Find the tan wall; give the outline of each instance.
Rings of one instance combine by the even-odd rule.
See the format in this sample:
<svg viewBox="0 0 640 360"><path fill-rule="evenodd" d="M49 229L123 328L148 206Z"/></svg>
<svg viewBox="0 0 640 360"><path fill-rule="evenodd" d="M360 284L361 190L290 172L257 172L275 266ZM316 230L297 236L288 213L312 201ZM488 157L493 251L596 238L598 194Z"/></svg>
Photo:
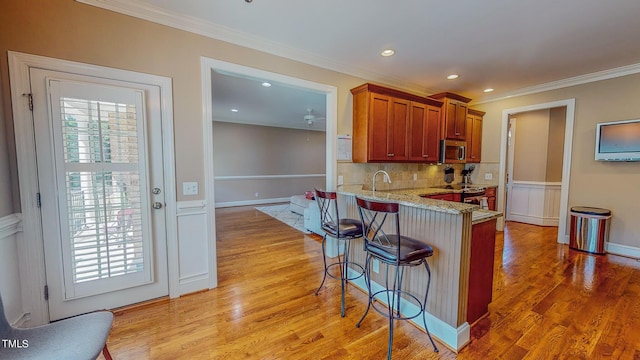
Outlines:
<svg viewBox="0 0 640 360"><path fill-rule="evenodd" d="M214 173L216 177L223 176L291 175L324 174L326 165L326 136L325 132L300 130L219 122L214 122L213 129L214 161ZM216 203L280 198L303 193L307 190L325 187L325 177L295 178L290 179L238 180L231 181L221 180L215 183Z"/></svg>
<svg viewBox="0 0 640 360"><path fill-rule="evenodd" d="M546 177L549 122L549 109L541 110L517 114L513 117L516 121L513 175L514 181L529 181L544 182Z"/></svg>
<svg viewBox="0 0 640 360"><path fill-rule="evenodd" d="M173 88L177 185L187 181L196 181L204 185L201 84L200 79L200 57L204 56L338 87L338 134L351 133L351 103L349 89L362 84L365 80L256 51L90 6L70 0L3 0L0 15L0 79L3 87L5 124L9 124L8 137L13 138L10 94L6 51L9 50L159 75L172 78ZM15 173L15 168L10 169L0 161L0 174ZM11 143L8 150L10 159L15 159L15 146ZM179 200L193 200L192 196L185 199L178 190ZM1 195L3 200L9 197L4 191ZM0 159L4 156L0 145ZM17 203L12 210L19 211ZM205 196L200 192L199 199Z"/></svg>
<svg viewBox="0 0 640 360"><path fill-rule="evenodd" d="M483 124L483 161L499 161L500 154L502 110L574 98L576 103L571 164L568 207L581 205L607 208L613 211L610 238L610 242L640 248L640 224L637 220L638 205L636 200L640 198L640 186L632 185L640 183L640 163L626 163L598 162L594 160L595 126L596 122L624 119L632 119L640 117L640 103L637 98L640 87L640 74L635 74L617 78L530 95L514 97L508 99L482 104L473 104L473 108L486 111Z"/></svg>
<svg viewBox="0 0 640 360"><path fill-rule="evenodd" d="M7 139L8 136L5 127L4 114L2 101L0 100L0 219L1 218L12 213L13 211L13 198L11 188L11 177L9 159L9 146ZM0 99L2 98L2 80L0 80Z"/></svg>
<svg viewBox="0 0 640 360"><path fill-rule="evenodd" d="M9 50L154 74L173 78L173 89L177 185L186 180L204 183L200 70L200 57L204 56L338 87L338 134L350 134L352 127L352 111L350 89L361 84L367 80L312 66L126 16L68 0L3 0L0 13L0 81L8 150L0 145L0 159L8 152L10 168L0 160L0 178L9 172L11 177L16 177L8 70L6 52ZM614 212L610 240L619 244L640 247L640 222L636 220L637 204L634 200L640 198L640 187L631 185L640 183L640 163L607 163L594 161L595 122L639 118L640 104L636 99L640 85L640 75L629 75L624 77L483 104L472 104L473 108L487 112L483 124L483 163L495 164L500 161L501 125L502 110L570 98L576 98L576 116L572 154L569 206L580 205L607 207ZM8 201L12 196L0 187L0 201ZM13 196L13 211L18 211L17 196ZM340 167L347 174L350 170L350 164ZM14 184L13 193L18 189Z"/></svg>
<svg viewBox="0 0 640 360"><path fill-rule="evenodd" d="M562 182L562 176L564 143L566 116L566 107L550 108L549 117L548 146L547 151L546 182Z"/></svg>

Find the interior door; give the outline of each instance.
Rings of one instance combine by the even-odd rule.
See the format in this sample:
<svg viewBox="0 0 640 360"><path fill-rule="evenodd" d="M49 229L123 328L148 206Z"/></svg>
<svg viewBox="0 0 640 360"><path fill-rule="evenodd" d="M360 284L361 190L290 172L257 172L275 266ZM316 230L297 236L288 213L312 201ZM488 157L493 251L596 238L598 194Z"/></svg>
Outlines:
<svg viewBox="0 0 640 360"><path fill-rule="evenodd" d="M34 111L34 123L44 243L50 319L54 320L100 309L110 309L158 297L168 295L168 286L163 185L162 146L158 104L159 90L131 83L31 68L30 72Z"/></svg>

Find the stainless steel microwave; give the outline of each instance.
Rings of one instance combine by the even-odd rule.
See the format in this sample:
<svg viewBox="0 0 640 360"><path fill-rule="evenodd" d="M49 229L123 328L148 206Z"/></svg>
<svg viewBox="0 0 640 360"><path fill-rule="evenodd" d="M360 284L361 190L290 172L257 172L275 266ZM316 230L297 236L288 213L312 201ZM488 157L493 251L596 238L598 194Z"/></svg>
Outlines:
<svg viewBox="0 0 640 360"><path fill-rule="evenodd" d="M465 141L441 140L440 155L440 163L466 163L466 150L467 144Z"/></svg>

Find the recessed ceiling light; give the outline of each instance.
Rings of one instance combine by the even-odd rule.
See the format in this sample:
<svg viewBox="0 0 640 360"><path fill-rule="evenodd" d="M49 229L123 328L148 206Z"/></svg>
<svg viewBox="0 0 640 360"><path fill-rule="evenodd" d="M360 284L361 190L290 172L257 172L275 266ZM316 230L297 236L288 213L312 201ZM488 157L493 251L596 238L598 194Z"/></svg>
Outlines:
<svg viewBox="0 0 640 360"><path fill-rule="evenodd" d="M237 113L239 110L235 108L233 108L232 107L231 112Z"/></svg>
<svg viewBox="0 0 640 360"><path fill-rule="evenodd" d="M387 57L391 56L395 54L395 50L391 49L384 49L380 54L385 57Z"/></svg>
<svg viewBox="0 0 640 360"><path fill-rule="evenodd" d="M448 75L447 78L447 79L452 80L456 79L460 76L456 74L450 74L452 75Z"/></svg>
<svg viewBox="0 0 640 360"><path fill-rule="evenodd" d="M492 88L486 88L488 89L484 89L483 92L488 93L494 91L494 89Z"/></svg>
<svg viewBox="0 0 640 360"><path fill-rule="evenodd" d="M271 83L267 82L263 82L261 85L264 87L271 87L272 85Z"/></svg>

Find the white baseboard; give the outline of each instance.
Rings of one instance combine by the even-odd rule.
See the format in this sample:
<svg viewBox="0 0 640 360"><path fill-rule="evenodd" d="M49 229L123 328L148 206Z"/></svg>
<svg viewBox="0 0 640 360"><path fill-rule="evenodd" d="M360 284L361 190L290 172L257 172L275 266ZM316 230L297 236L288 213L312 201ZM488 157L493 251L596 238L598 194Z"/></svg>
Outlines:
<svg viewBox="0 0 640 360"><path fill-rule="evenodd" d="M456 328L448 324L427 312L425 314L430 334L446 345L450 349L456 352L466 345L470 340L470 327L467 322L463 323L460 327ZM401 303L402 314L413 314L417 313L418 309L416 305L403 299ZM366 293L368 292L364 276L350 282L361 289ZM415 320L411 320L414 325L424 330L424 325L422 324L421 317L417 317ZM384 287L372 281L372 291L376 291L384 289ZM349 276L354 277L358 276L359 273L349 268ZM386 303L382 298L376 298L379 302Z"/></svg>
<svg viewBox="0 0 640 360"><path fill-rule="evenodd" d="M640 248L624 245L612 243L606 243L606 251L611 254L623 256L638 259L640 259Z"/></svg>
<svg viewBox="0 0 640 360"><path fill-rule="evenodd" d="M235 201L231 202L216 202L215 207L220 208L240 206L248 206L268 204L272 203L276 203L289 202L291 197L286 197L284 198L258 199L254 200Z"/></svg>
<svg viewBox="0 0 640 360"><path fill-rule="evenodd" d="M543 226L559 226L559 218L547 218L535 216L518 214L511 214L508 220L511 221L520 222L534 225Z"/></svg>

